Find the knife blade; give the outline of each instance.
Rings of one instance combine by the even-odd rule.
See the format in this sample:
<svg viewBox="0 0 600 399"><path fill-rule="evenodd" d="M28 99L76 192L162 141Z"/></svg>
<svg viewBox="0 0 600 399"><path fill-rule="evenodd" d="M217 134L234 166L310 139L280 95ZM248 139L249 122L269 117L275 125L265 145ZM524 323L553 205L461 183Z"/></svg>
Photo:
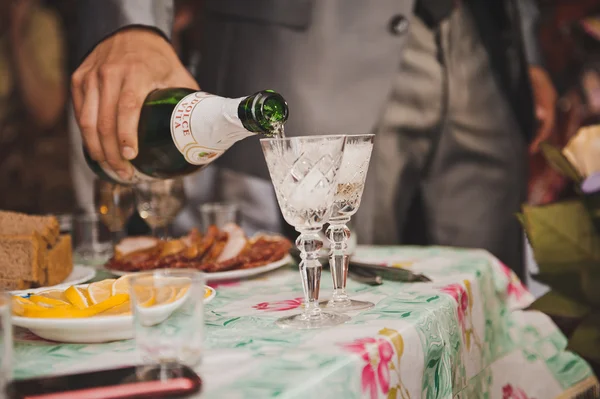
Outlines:
<svg viewBox="0 0 600 399"><path fill-rule="evenodd" d="M376 272L365 269L361 269L357 268L358 269L348 270L348 278L349 278L357 282L374 286L383 284L383 279Z"/></svg>
<svg viewBox="0 0 600 399"><path fill-rule="evenodd" d="M367 263L350 260L349 265L349 270L366 270L373 271L379 275L384 279L395 281L408 282L430 282L433 280L422 274L415 273L407 269L401 268L390 267Z"/></svg>

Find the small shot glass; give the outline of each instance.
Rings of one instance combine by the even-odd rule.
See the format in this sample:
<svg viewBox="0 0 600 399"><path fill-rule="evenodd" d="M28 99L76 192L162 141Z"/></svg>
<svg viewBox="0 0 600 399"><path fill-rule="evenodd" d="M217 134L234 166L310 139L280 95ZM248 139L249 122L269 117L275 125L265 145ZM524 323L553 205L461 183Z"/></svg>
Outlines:
<svg viewBox="0 0 600 399"><path fill-rule="evenodd" d="M194 367L201 363L203 352L203 342L205 279L203 273L188 268L178 270L161 270L136 274L131 277L130 295L134 317L135 342L142 361L141 372L160 369L162 374L171 375L182 365Z"/></svg>
<svg viewBox="0 0 600 399"><path fill-rule="evenodd" d="M84 211L73 216L72 223L72 241L76 262L96 264L105 262L113 255L113 248L109 231L101 221L101 217L99 213L91 211Z"/></svg>
<svg viewBox="0 0 600 399"><path fill-rule="evenodd" d="M198 208L201 216L202 226L205 231L209 226L214 225L218 228L220 228L229 223L233 223L240 225L241 221L241 217L238 204L233 203L207 203L199 206Z"/></svg>

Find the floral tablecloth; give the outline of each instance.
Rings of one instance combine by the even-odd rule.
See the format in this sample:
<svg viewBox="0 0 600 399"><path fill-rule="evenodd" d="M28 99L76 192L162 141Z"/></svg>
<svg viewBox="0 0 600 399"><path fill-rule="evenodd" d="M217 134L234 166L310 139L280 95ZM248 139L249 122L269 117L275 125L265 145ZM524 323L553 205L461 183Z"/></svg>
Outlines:
<svg viewBox="0 0 600 399"><path fill-rule="evenodd" d="M358 247L357 257L408 268L426 274L434 282L408 284L386 281L382 286L372 287L349 282L349 290L355 298L376 302L375 308L352 314L352 319L344 325L329 329L305 331L283 330L272 324L276 318L299 311L302 297L298 272L291 266L252 280L216 285L217 297L206 306L206 354L199 370L204 382L203 398L466 398L535 399L571 397L593 389L598 383L587 363L578 356L565 350L566 339L548 317L538 312L521 310L534 300L507 268L486 252L443 248L382 247ZM15 378L95 369L137 363L137 355L132 341L93 345L57 344L38 339L22 329L16 333ZM330 275L323 272L322 297L328 297L331 289Z"/></svg>

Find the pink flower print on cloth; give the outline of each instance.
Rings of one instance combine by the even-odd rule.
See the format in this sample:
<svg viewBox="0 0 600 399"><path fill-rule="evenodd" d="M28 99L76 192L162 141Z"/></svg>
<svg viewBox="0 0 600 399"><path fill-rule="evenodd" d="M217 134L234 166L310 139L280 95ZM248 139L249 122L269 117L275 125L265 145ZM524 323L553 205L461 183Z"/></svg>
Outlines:
<svg viewBox="0 0 600 399"><path fill-rule="evenodd" d="M464 332L466 327L465 324L465 315L468 309L469 303L469 298L464 286L458 283L455 283L442 288L441 291L444 293L451 295L456 302L457 306L458 319L461 326Z"/></svg>
<svg viewBox="0 0 600 399"><path fill-rule="evenodd" d="M470 280L463 280L463 284L456 283L446 286L441 289L441 292L450 295L455 301L457 305L457 317L462 333L463 338L467 351L471 351L471 344L474 343L482 351L482 345L473 328L472 316L473 298L471 284Z"/></svg>
<svg viewBox="0 0 600 399"><path fill-rule="evenodd" d="M263 311L271 312L278 311L285 311L292 310L301 307L302 303L303 297L296 298L287 300L268 302L262 302L252 306L252 308Z"/></svg>
<svg viewBox="0 0 600 399"><path fill-rule="evenodd" d="M505 399L535 399L533 398L529 398L526 394L522 389L518 387L514 387L510 384L507 384L503 386L502 391L502 398Z"/></svg>
<svg viewBox="0 0 600 399"><path fill-rule="evenodd" d="M500 261L495 258L495 273L499 274L505 278L504 281L497 279L502 285L496 287L505 295L505 299L510 310L515 310L524 309L531 305L535 301L535 297L529 292L514 272Z"/></svg>
<svg viewBox="0 0 600 399"><path fill-rule="evenodd" d="M341 345L347 350L353 353L360 354L366 363L362 371L361 377L362 389L363 392L369 392L370 399L376 399L378 396L378 387L382 394L387 394L390 389L390 364L394 353L394 349L388 340L381 338L369 338L356 339L354 342Z"/></svg>
<svg viewBox="0 0 600 399"><path fill-rule="evenodd" d="M524 286L517 276L512 270L502 263L500 264L502 271L508 279L507 292L508 295L518 301L524 296L528 295L529 292Z"/></svg>

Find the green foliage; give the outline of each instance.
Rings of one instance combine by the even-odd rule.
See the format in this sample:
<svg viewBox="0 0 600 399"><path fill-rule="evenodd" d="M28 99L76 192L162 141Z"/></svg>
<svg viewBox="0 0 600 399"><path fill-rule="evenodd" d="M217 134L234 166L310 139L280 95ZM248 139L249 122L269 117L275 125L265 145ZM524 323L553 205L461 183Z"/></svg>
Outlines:
<svg viewBox="0 0 600 399"><path fill-rule="evenodd" d="M561 321L570 323L568 348L591 362L600 363L600 239L598 218L600 220L600 195L582 195L575 199L542 206L523 205L521 214L516 215L525 231L533 250L534 256L539 267L539 274L533 278L550 287L551 291L539 298L531 305L531 309L539 310L550 316L558 323ZM559 149L545 143L542 150L548 161L553 167L577 184L582 181L582 177L571 163L564 157Z"/></svg>

